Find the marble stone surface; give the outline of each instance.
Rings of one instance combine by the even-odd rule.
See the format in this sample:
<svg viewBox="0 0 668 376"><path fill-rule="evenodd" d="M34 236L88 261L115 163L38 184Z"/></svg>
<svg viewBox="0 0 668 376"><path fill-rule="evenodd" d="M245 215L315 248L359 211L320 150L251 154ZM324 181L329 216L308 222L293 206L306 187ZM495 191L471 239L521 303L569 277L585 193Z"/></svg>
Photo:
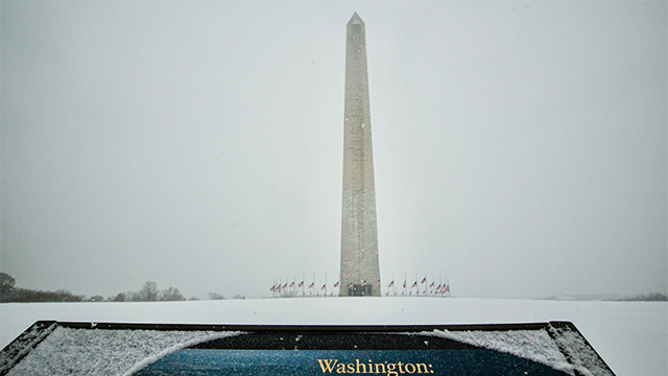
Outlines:
<svg viewBox="0 0 668 376"><path fill-rule="evenodd" d="M345 100L343 186L341 246L341 295L346 297L349 284L371 284L372 296L380 296L380 286L374 286L380 280L377 229L372 139L365 36L365 25L356 12L347 24L346 73Z"/></svg>

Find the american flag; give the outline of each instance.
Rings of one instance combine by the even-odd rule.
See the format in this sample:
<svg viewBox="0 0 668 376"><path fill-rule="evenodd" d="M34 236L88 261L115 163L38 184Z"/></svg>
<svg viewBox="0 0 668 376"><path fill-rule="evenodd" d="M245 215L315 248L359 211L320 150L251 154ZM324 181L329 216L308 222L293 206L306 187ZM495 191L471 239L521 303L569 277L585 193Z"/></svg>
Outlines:
<svg viewBox="0 0 668 376"><path fill-rule="evenodd" d="M432 282L429 286L430 288L435 286L435 282Z"/></svg>
<svg viewBox="0 0 668 376"><path fill-rule="evenodd" d="M339 287L339 282L337 281L333 286L334 288Z"/></svg>
<svg viewBox="0 0 668 376"><path fill-rule="evenodd" d="M427 281L427 277L424 277L421 281L421 283L425 283Z"/></svg>
<svg viewBox="0 0 668 376"><path fill-rule="evenodd" d="M381 284L381 281L379 280L373 285L378 286Z"/></svg>
<svg viewBox="0 0 668 376"><path fill-rule="evenodd" d="M404 281L403 286L404 290L406 287L406 281Z"/></svg>
<svg viewBox="0 0 668 376"><path fill-rule="evenodd" d="M272 288L271 286L270 291L273 291L271 292L275 291L276 287L276 285L272 285Z"/></svg>
<svg viewBox="0 0 668 376"><path fill-rule="evenodd" d="M366 286L367 282L366 284L366 281L362 281L361 284L361 286L364 286L362 287Z"/></svg>
<svg viewBox="0 0 668 376"><path fill-rule="evenodd" d="M301 281L298 285L298 287L303 287L304 285L304 281Z"/></svg>
<svg viewBox="0 0 668 376"><path fill-rule="evenodd" d="M350 283L348 286L349 289L352 289L354 285L353 283Z"/></svg>
<svg viewBox="0 0 668 376"><path fill-rule="evenodd" d="M314 288L314 282L313 282L307 287L311 288Z"/></svg>
<svg viewBox="0 0 668 376"><path fill-rule="evenodd" d="M418 286L418 282L416 281L415 281L412 286L413 287L417 287Z"/></svg>
<svg viewBox="0 0 668 376"><path fill-rule="evenodd" d="M295 285L295 281L294 281L290 283L289 287L294 287Z"/></svg>
<svg viewBox="0 0 668 376"><path fill-rule="evenodd" d="M326 284L323 284L322 288L321 286L321 290L327 289L326 288Z"/></svg>
<svg viewBox="0 0 668 376"><path fill-rule="evenodd" d="M395 286L394 285L394 281L392 281L388 284L388 288L391 287Z"/></svg>

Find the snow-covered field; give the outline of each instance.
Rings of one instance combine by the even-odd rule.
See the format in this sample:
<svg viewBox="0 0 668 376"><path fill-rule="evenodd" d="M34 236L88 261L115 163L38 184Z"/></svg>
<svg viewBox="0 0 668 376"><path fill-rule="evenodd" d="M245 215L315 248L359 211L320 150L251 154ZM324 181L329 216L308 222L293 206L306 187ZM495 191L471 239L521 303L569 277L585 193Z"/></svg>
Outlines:
<svg viewBox="0 0 668 376"><path fill-rule="evenodd" d="M600 302L438 298L315 298L310 299L276 299L144 303L62 303L0 304L0 346L4 347L35 321L46 320L101 322L241 324L450 324L517 323L557 321L572 321L618 376L655 375L668 376L668 302Z"/></svg>

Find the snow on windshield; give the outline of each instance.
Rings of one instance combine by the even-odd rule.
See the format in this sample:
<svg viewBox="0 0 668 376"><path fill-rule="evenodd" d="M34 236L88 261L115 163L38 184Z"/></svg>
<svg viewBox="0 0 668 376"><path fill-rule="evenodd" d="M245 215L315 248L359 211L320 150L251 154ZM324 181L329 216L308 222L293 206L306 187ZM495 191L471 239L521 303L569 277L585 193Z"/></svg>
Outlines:
<svg viewBox="0 0 668 376"><path fill-rule="evenodd" d="M441 331L425 332L421 334L444 338L510 354L537 362L575 376L575 371L582 375L593 376L608 376L612 375L586 343L584 339L576 332L550 327L554 340L545 329L535 330L494 331L484 330L462 331ZM572 363L567 358L561 351L566 351Z"/></svg>
<svg viewBox="0 0 668 376"><path fill-rule="evenodd" d="M158 359L183 348L206 341L238 334L239 332L192 331L121 330L95 330L58 327L25 358L9 372L7 376L26 375L62 375L67 374L106 375L130 375Z"/></svg>

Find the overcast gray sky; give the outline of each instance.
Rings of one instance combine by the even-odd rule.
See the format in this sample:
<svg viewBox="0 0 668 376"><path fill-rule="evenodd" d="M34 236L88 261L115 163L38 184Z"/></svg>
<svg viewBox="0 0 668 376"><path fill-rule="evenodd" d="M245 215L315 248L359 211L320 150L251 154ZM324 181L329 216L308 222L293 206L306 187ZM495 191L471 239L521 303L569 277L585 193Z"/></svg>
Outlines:
<svg viewBox="0 0 668 376"><path fill-rule="evenodd" d="M1 235L0 270L15 276L19 287L108 295L139 289L145 280L157 281L159 288L178 287L184 295L205 298L208 291L257 297L268 296L273 279L316 274L316 286L337 281L339 271L345 48L346 23L356 10L366 24L377 197L379 248L383 284L424 275L449 278L453 295L473 297L539 297L570 294L633 294L667 290L667 91L667 2L135 2L1 2Z"/></svg>

